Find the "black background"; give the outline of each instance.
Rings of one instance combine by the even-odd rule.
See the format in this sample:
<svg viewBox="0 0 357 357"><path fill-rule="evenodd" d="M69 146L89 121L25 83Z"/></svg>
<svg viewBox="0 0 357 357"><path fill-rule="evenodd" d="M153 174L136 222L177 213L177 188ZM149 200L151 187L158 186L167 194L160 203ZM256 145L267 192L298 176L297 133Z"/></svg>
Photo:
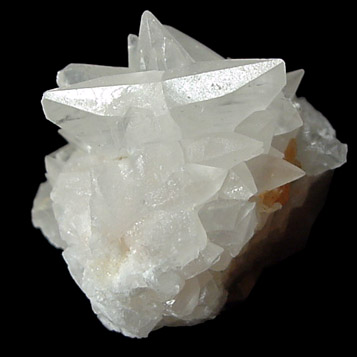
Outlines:
<svg viewBox="0 0 357 357"><path fill-rule="evenodd" d="M40 6L33 5L8 12L18 31L5 36L11 42L5 74L16 75L15 87L10 96L15 102L11 122L14 126L10 133L17 136L16 151L10 155L11 174L5 190L9 197L8 216L16 230L9 235L16 248L7 251L12 264L7 266L6 275L11 278L10 301L5 310L10 313L12 325L6 330L12 335L18 336L19 345L35 351L46 349L46 341L51 343L50 351L61 347L119 352L130 346L132 353L140 351L157 352L210 350L218 346L238 354L243 347L252 353L258 348L289 354L299 349L306 352L345 347L351 337L347 322L354 318L349 304L351 297L353 260L348 257L356 233L352 232L353 211L355 192L352 171L354 137L351 132L355 119L353 83L355 79L353 48L353 23L351 19L351 9L341 3L329 6L325 4L314 10L313 5L300 2L282 4L267 2L263 6L256 2L248 4L221 2L197 5L171 1L164 6L123 2L107 3L103 1L96 4L59 3ZM56 72L71 62L121 66L127 66L126 39L129 33L138 33L141 12L150 9L161 22L175 27L197 39L225 57L238 58L283 58L289 71L304 67L305 75L298 94L305 97L328 118L335 128L339 139L349 144L349 163L335 172L327 202L313 227L307 247L301 252L266 270L245 302L221 313L216 319L194 327L166 328L153 332L147 340L130 339L106 330L91 311L89 302L71 278L59 251L52 247L30 221L30 212L38 184L44 180L44 156L57 149L65 142L57 133L57 128L43 117L40 99L45 90L55 87Z"/></svg>

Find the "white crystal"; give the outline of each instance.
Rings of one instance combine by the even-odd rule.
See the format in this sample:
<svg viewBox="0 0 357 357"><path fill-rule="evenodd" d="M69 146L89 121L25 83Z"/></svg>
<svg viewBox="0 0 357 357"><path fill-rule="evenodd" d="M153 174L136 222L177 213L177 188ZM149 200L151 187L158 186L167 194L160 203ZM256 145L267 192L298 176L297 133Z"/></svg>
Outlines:
<svg viewBox="0 0 357 357"><path fill-rule="evenodd" d="M297 90L304 75L304 71L303 69L299 69L299 70L292 71L287 73L287 83L283 91L285 96L290 99L294 98Z"/></svg>
<svg viewBox="0 0 357 357"><path fill-rule="evenodd" d="M191 278L209 269L214 266L217 261L220 260L221 255L224 253L224 249L220 246L211 242L208 240L205 248L199 253L198 257L185 266L183 270L183 274L186 279Z"/></svg>
<svg viewBox="0 0 357 357"><path fill-rule="evenodd" d="M277 187L284 185L301 177L306 173L302 170L296 166L291 164L285 160L274 156L264 154L259 156L248 161L247 165L254 178L257 187L258 193L271 190Z"/></svg>
<svg viewBox="0 0 357 357"><path fill-rule="evenodd" d="M37 208L33 211L32 220L35 227L41 228L43 233L55 247L65 249L67 245L65 241L61 237L55 217L53 212L52 203L50 195L52 188L48 180L47 182L41 184L39 188L33 206Z"/></svg>
<svg viewBox="0 0 357 357"><path fill-rule="evenodd" d="M280 93L270 106L268 110L272 111L275 116L277 120L276 126L274 134L279 135L291 132L296 129L302 126L303 123L298 111L294 106L290 100L290 99L286 98L283 93Z"/></svg>
<svg viewBox="0 0 357 357"><path fill-rule="evenodd" d="M263 152L268 153L271 147L271 143L275 132L277 119L273 112L268 110L264 110L260 111L257 111L253 113L247 118L240 123L235 129L235 132L242 134L248 137L253 138L259 142L263 143Z"/></svg>
<svg viewBox="0 0 357 357"><path fill-rule="evenodd" d="M115 67L95 65L85 64L80 64L72 63L67 66L63 69L57 73L57 84L59 87L63 87L101 77L128 73L131 71L125 67Z"/></svg>
<svg viewBox="0 0 357 357"><path fill-rule="evenodd" d="M263 152L263 147L262 142L252 139L246 136L235 133L214 133L216 134L196 138L194 139L183 139L181 142L187 162L199 163L205 165L229 169L237 165L242 162L259 155Z"/></svg>
<svg viewBox="0 0 357 357"><path fill-rule="evenodd" d="M221 198L233 199L240 200L247 200L257 193L257 188L255 183L254 178L251 173L246 164L247 163L242 162L234 167L229 171L225 181L221 188L220 193Z"/></svg>
<svg viewBox="0 0 357 357"><path fill-rule="evenodd" d="M346 162L347 152L347 145L340 143L333 128L326 118L309 103L303 98L299 98L297 101L300 109L301 115L304 120L304 125L297 137L298 144L303 149L298 152L298 158L301 162L305 170L311 175L317 175L329 169L334 169L341 166Z"/></svg>
<svg viewBox="0 0 357 357"><path fill-rule="evenodd" d="M235 257L252 236L256 227L257 219L255 210L256 204L252 202L233 200L219 200L207 203L199 212L202 223L207 232L209 239L216 244L223 247L232 257Z"/></svg>
<svg viewBox="0 0 357 357"><path fill-rule="evenodd" d="M132 337L145 337L154 329L167 325L181 325L194 324L214 317L220 310L227 296L223 282L224 272L257 230L262 221L258 195L298 179L304 175L304 171L284 159L284 152L292 138L296 138L299 147L298 156L304 170L313 175L340 166L345 160L347 148L338 141L330 124L304 100L296 98L295 94L303 74L301 70L286 74L282 59L225 59L192 38L171 27L162 25L150 12L144 12L139 33L128 37L129 68L76 64L70 64L57 74L58 88L44 92L42 103L46 117L61 128L60 132L70 143L45 158L47 182L40 185L32 212L33 222L55 246L64 250L63 255L72 276L91 301L92 308L106 327Z"/></svg>
<svg viewBox="0 0 357 357"><path fill-rule="evenodd" d="M129 68L138 71L161 70L165 70L193 63L194 61L189 54L168 30L158 21L153 14L148 11L145 11L142 16L139 34L138 38L131 36L128 41L130 50L129 61Z"/></svg>

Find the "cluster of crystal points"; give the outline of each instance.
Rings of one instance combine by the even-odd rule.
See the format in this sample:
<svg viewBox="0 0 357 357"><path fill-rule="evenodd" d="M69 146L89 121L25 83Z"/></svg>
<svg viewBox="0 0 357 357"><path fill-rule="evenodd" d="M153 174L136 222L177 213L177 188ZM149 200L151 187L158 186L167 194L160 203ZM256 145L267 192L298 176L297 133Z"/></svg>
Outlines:
<svg viewBox="0 0 357 357"><path fill-rule="evenodd" d="M57 81L59 88L44 93L42 104L46 117L60 127L59 131L70 143L46 157L47 181L39 186L32 213L34 225L40 228L52 244L61 249L72 276L91 301L92 308L106 327L132 337L145 337L154 329L167 325L194 324L215 316L224 304L227 294L221 280L224 272L261 225L264 209L259 203L259 195L298 179L304 175L316 175L345 163L347 148L335 138L335 132L326 119L305 100L296 98L295 93L303 74L302 70L286 74L284 63L281 59L225 59L195 40L171 27L162 25L149 11L142 16L139 36L129 35L129 67L125 68L78 64L71 64L58 73ZM299 146L298 157L302 169L284 160L284 151L293 137ZM276 204L270 210L279 209L282 205Z"/></svg>

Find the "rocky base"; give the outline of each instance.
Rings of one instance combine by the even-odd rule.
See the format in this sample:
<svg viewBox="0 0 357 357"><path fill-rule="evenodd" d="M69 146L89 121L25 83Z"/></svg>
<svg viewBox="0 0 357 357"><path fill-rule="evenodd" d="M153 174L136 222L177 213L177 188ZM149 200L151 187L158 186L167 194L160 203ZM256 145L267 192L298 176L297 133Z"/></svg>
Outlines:
<svg viewBox="0 0 357 357"><path fill-rule="evenodd" d="M233 259L228 269L224 273L224 284L229 293L227 303L241 301L247 298L264 268L272 265L282 260L299 251L305 247L311 228L315 220L323 206L327 195L329 185L333 175L333 171L331 170L316 176L307 176L291 184L290 198L287 204L277 211L271 214L264 226L260 231L256 232L252 239L246 244L238 256Z"/></svg>

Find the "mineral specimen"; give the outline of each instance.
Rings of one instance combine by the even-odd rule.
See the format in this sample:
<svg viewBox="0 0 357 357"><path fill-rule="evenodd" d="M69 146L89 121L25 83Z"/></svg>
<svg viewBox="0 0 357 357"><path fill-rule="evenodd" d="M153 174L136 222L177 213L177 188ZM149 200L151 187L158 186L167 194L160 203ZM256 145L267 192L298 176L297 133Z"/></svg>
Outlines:
<svg viewBox="0 0 357 357"><path fill-rule="evenodd" d="M272 259L267 248L272 243L289 241L289 227L298 208L308 202L312 187L325 187L320 177L346 162L347 147L336 139L334 130L326 119L304 99L296 98L295 93L303 74L302 70L286 73L283 59L225 59L195 40L175 29L161 24L149 11L142 15L139 36L130 35L128 39L129 68L109 67L84 64L70 64L57 74L58 88L45 92L42 103L46 118L60 127L59 133L68 140L68 144L45 158L47 182L40 184L32 212L33 222L55 247L63 249L63 256L75 281L90 299L93 310L106 327L132 337L145 337L154 329L168 325L190 325L215 317L225 303L228 293L239 298L246 296L260 271Z"/></svg>

